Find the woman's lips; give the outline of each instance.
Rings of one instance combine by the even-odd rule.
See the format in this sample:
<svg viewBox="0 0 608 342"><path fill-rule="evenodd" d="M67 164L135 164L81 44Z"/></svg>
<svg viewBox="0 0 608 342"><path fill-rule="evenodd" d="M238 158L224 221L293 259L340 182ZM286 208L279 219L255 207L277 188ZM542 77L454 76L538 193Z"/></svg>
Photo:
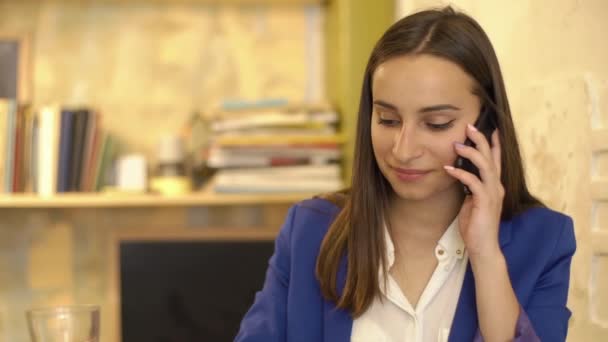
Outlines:
<svg viewBox="0 0 608 342"><path fill-rule="evenodd" d="M421 179L427 175L431 171L426 170L406 169L394 168L397 178L404 181L416 181Z"/></svg>

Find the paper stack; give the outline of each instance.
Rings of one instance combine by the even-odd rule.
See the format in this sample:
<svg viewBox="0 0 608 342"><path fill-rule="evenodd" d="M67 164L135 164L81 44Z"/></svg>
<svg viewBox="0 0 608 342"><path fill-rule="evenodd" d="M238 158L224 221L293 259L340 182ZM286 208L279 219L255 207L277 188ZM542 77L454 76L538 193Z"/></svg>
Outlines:
<svg viewBox="0 0 608 342"><path fill-rule="evenodd" d="M224 111L213 118L210 125L213 136L208 153L207 166L218 170L213 183L216 192L232 193L307 192L321 192L341 190L344 186L342 179L340 162L342 158L342 137L336 132L339 119L337 112L322 106L282 106L273 107Z"/></svg>

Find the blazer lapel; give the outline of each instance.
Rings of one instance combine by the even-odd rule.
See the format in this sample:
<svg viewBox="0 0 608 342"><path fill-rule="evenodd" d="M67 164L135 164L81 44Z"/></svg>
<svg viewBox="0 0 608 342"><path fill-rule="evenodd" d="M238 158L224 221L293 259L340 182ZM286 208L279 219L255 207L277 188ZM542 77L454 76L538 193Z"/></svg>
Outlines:
<svg viewBox="0 0 608 342"><path fill-rule="evenodd" d="M469 261L467 268L455 314L449 338L449 342L473 341L476 334L479 328L478 323L474 277L471 266ZM501 221L499 231L499 242L502 249L511 241L511 221Z"/></svg>
<svg viewBox="0 0 608 342"><path fill-rule="evenodd" d="M452 342L469 341L473 341L474 336L478 328L477 312L476 307L475 287L473 274L470 263L468 264L466 272L452 325L448 341Z"/></svg>
<svg viewBox="0 0 608 342"><path fill-rule="evenodd" d="M499 242L501 247L505 247L511 240L512 230L512 224L511 220L507 221L501 221L499 231Z"/></svg>
<svg viewBox="0 0 608 342"><path fill-rule="evenodd" d="M353 321L350 313L342 309L336 308L335 303L324 300L323 309L324 337L324 341L329 342L348 342L350 339ZM337 276L337 285L338 295L342 294L344 289L346 277L346 257L344 256L341 260Z"/></svg>

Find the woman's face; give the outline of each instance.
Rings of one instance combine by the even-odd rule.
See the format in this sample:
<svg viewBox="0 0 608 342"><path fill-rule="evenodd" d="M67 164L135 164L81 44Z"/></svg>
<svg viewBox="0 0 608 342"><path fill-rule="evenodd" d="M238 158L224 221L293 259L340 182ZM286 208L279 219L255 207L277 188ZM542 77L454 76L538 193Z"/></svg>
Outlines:
<svg viewBox="0 0 608 342"><path fill-rule="evenodd" d="M408 200L423 200L452 191L461 191L459 182L445 172L443 165L453 165L457 157L454 147L454 142L464 143L466 123L474 123L480 111L480 99L472 93L476 82L456 64L448 60L426 54L395 57L379 65L372 77L373 108L372 113L371 130L374 155L381 171L399 197Z"/></svg>

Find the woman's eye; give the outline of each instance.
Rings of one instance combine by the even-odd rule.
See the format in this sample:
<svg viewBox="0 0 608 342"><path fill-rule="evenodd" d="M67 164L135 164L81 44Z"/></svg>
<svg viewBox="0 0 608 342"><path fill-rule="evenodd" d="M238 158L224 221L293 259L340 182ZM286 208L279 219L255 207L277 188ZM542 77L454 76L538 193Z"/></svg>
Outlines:
<svg viewBox="0 0 608 342"><path fill-rule="evenodd" d="M387 119L379 118L378 121L379 124L386 126L393 127L398 125L399 124L399 120L391 119Z"/></svg>
<svg viewBox="0 0 608 342"><path fill-rule="evenodd" d="M453 126L453 121L455 120L453 120L446 123L440 124L435 124L427 123L427 125L430 129L435 130L444 130L448 129Z"/></svg>

